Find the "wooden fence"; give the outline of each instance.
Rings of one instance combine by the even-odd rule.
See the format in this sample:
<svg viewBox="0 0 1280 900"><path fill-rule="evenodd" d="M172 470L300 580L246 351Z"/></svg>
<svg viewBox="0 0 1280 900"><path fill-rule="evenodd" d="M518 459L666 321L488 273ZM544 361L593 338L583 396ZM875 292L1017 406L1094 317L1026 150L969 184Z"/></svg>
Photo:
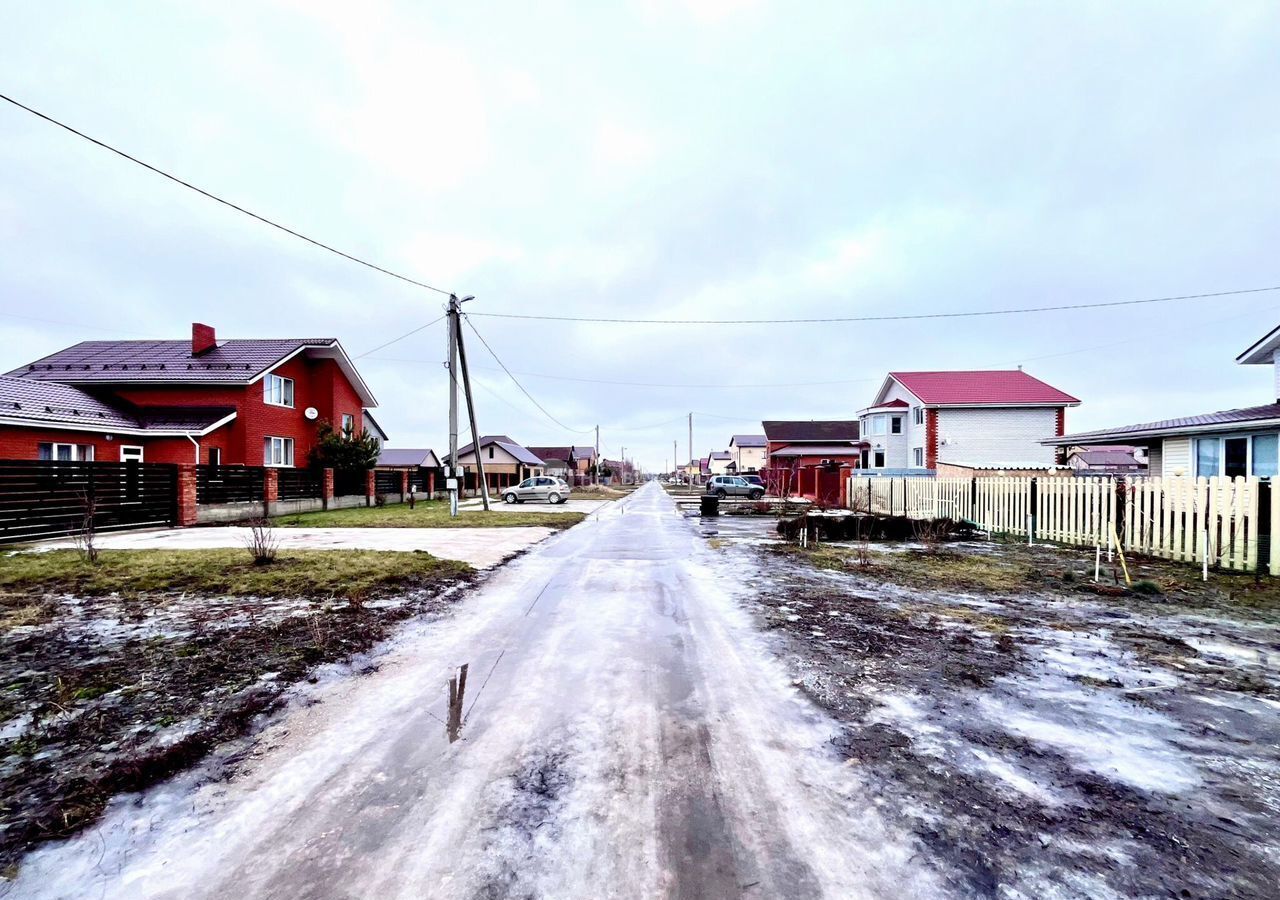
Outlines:
<svg viewBox="0 0 1280 900"><path fill-rule="evenodd" d="M983 530L1081 546L1107 546L1115 540L1129 552L1198 564L1207 556L1211 565L1242 571L1265 569L1280 575L1280 541L1271 541L1271 523L1280 520L1280 491L1273 491L1269 480L1254 478L1048 478L1008 477L963 479L916 477L852 477L848 485L849 507L858 511L918 519L948 518L971 522Z"/></svg>

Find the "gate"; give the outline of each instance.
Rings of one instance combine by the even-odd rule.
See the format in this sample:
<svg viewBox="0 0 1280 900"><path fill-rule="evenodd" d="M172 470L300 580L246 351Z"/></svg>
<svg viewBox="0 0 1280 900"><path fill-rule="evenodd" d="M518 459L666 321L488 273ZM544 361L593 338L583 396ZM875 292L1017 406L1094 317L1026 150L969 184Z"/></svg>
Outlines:
<svg viewBox="0 0 1280 900"><path fill-rule="evenodd" d="M0 544L75 534L82 529L86 516L92 510L94 530L103 531L135 527L172 525L176 519L177 491L177 467L170 464L0 460Z"/></svg>

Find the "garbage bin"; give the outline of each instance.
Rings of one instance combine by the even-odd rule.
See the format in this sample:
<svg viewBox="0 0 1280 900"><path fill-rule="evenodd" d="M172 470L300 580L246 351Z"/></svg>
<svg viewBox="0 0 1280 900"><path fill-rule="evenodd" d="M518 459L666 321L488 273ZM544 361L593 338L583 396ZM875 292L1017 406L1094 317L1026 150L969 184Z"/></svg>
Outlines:
<svg viewBox="0 0 1280 900"><path fill-rule="evenodd" d="M703 516L718 516L719 497L714 494L702 494L701 499L700 514Z"/></svg>

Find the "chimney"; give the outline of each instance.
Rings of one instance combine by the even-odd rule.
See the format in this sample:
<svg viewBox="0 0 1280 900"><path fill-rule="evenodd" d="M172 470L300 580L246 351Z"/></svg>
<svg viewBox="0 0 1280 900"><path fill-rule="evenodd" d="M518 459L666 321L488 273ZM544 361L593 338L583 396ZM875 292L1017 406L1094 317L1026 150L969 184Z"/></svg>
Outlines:
<svg viewBox="0 0 1280 900"><path fill-rule="evenodd" d="M192 356L199 356L213 349L217 346L215 331L213 327L199 323L192 323Z"/></svg>

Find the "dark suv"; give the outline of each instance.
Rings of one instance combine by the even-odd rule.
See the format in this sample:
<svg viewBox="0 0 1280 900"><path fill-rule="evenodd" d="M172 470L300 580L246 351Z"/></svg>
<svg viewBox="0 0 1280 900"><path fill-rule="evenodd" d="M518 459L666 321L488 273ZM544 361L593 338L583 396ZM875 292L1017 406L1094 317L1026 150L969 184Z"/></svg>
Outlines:
<svg viewBox="0 0 1280 900"><path fill-rule="evenodd" d="M705 493L713 494L722 499L728 496L745 496L752 500L757 500L764 496L765 491L763 486L753 484L741 476L719 475L710 479L705 488Z"/></svg>

